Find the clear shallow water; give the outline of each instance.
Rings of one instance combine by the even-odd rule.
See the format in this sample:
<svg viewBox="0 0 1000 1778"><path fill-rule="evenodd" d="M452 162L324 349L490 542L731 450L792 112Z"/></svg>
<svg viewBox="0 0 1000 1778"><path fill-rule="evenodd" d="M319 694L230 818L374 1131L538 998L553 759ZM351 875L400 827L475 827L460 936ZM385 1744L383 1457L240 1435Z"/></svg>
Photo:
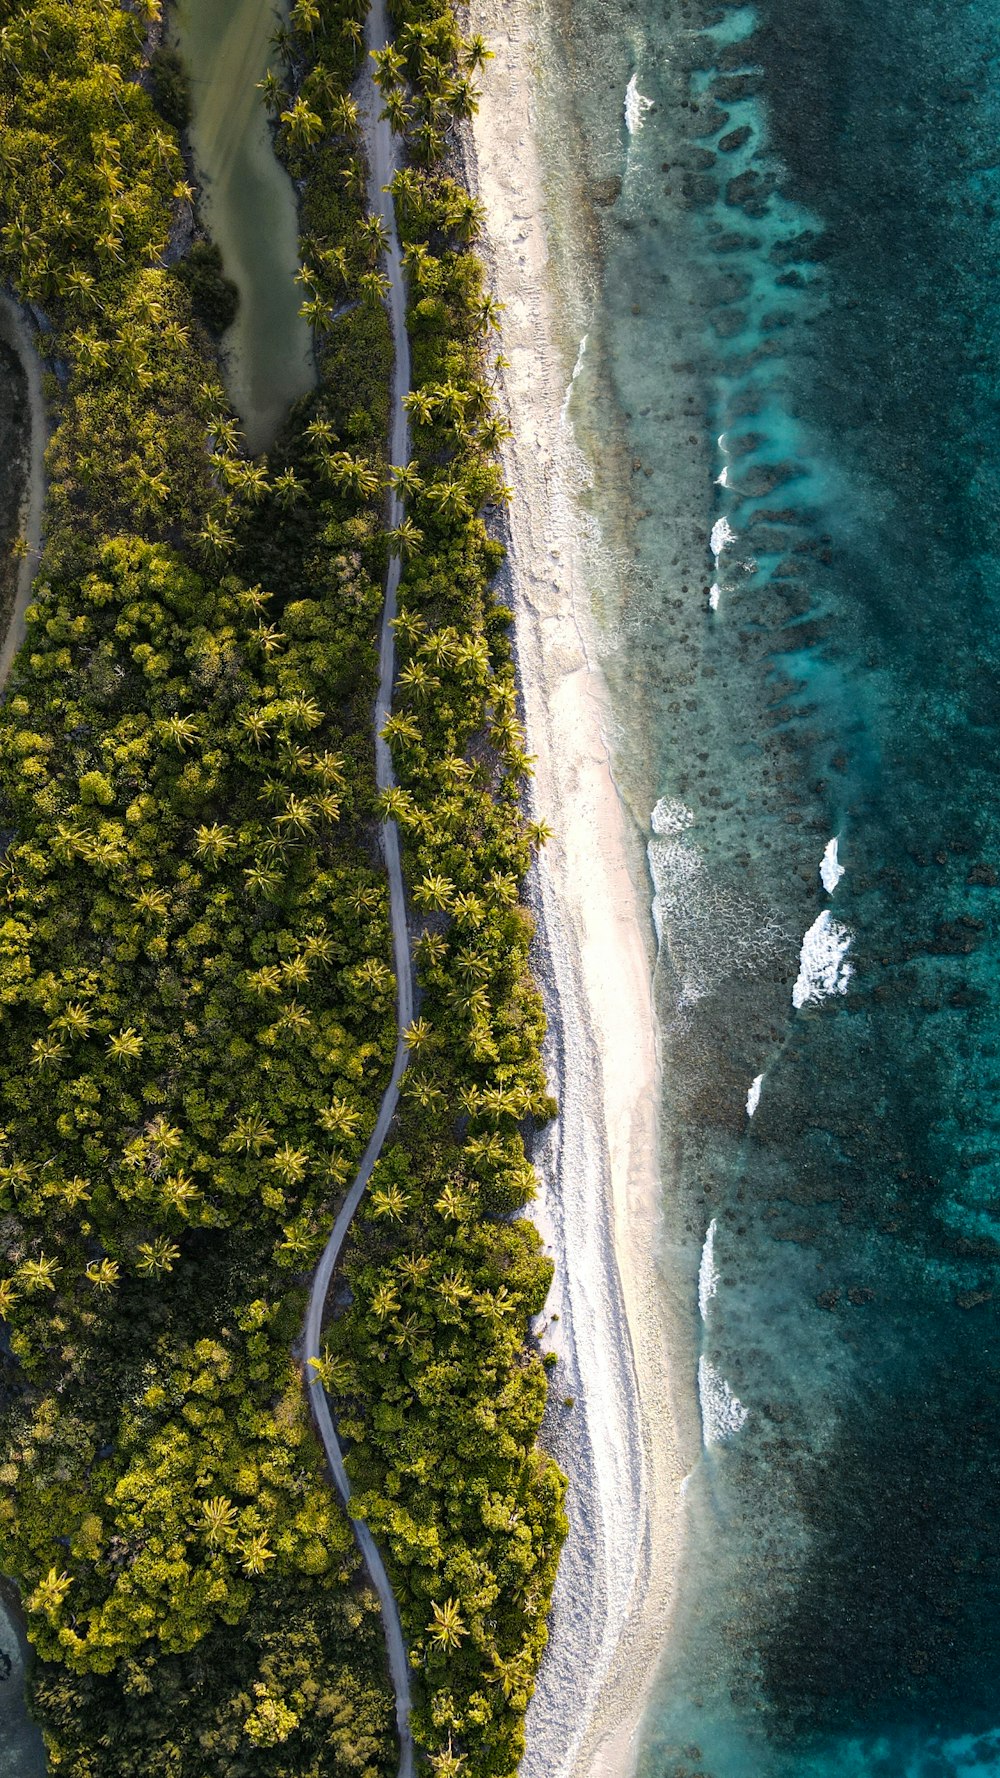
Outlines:
<svg viewBox="0 0 1000 1778"><path fill-rule="evenodd" d="M755 7L551 0L554 79L548 106L576 160L603 269L567 303L589 342L570 408L595 467L595 495L612 563L598 591L626 795L648 833L661 948L657 987L665 1054L664 1177L671 1281L685 1304L691 1345L680 1391L699 1404L704 1438L686 1489L687 1543L677 1623L645 1728L642 1778L939 1778L1000 1771L1000 1560L995 1526L1000 1475L997 1184L998 546L995 440L1000 90L1000 15L990 3L761 0ZM843 877L819 868L835 835Z"/></svg>
<svg viewBox="0 0 1000 1778"><path fill-rule="evenodd" d="M269 39L287 11L274 0L178 0L172 18L172 33L188 67L192 92L191 143L202 188L201 216L240 294L240 309L223 342L227 385L251 453L268 448L293 401L313 387L315 376L310 329L298 313L303 294L294 279L299 268L296 194L291 179L275 157L272 138L258 85L273 58Z"/></svg>

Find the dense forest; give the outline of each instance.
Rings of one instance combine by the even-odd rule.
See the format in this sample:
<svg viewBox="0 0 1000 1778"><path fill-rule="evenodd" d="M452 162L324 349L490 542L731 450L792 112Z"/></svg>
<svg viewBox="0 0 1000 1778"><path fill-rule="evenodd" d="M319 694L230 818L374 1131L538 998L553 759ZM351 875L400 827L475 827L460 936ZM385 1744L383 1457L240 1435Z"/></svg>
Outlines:
<svg viewBox="0 0 1000 1778"><path fill-rule="evenodd" d="M219 376L218 338L234 296L209 242L185 248L192 205L183 68L160 41L157 0L0 0L0 257L4 277L38 320L53 430L45 550L23 646L0 711L0 1022L0 1307L5 1323L0 1566L19 1580L37 1657L32 1696L54 1770L77 1777L390 1775L396 1739L379 1617L313 1437L295 1353L309 1275L373 1124L395 1046L394 985L379 819L400 825L420 988L402 1105L348 1245L322 1363L356 1498L387 1558L413 1662L416 1742L436 1774L514 1774L563 1531L563 1477L536 1445L546 1386L527 1323L542 1308L550 1272L524 1208L534 1189L525 1141L552 1109L539 1059L544 1015L530 972L522 881L545 831L528 821L509 615L491 589L500 563L496 313L475 248L483 217L449 161L488 52L438 0L396 0L396 40L376 60L383 105L407 152L393 191L405 250L413 363L413 462L395 473L408 516L386 532L390 338L379 219L369 214L356 83L363 65L364 0L296 0L261 95L301 197L302 303L313 328L320 377L266 457L247 458ZM404 555L391 744L399 788L376 797L371 726L383 581L390 550Z"/></svg>

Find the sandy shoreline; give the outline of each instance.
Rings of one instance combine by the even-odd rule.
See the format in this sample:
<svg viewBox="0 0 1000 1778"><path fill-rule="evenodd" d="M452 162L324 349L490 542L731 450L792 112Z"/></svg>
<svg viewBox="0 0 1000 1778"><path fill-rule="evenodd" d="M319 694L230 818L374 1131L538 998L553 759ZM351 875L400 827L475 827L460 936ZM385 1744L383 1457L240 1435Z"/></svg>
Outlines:
<svg viewBox="0 0 1000 1778"><path fill-rule="evenodd" d="M523 1778L631 1778L636 1758L635 1731L669 1624L676 1555L680 1479L668 1393L666 1324L657 1272L660 1185L657 1164L658 1065L651 990L652 940L640 842L623 814L604 737L613 720L589 638L589 605L571 489L572 441L562 412L569 374L560 346L548 264L541 171L536 139L530 9L512 0L473 0L469 20L494 49L474 130L476 166L470 172L487 207L496 290L504 304L505 397L515 436L506 451L506 478L514 490L510 566L529 747L536 756L535 811L556 830L537 873L535 898L540 927L539 962L550 1020L549 1064L561 1111L539 1158L544 1184L536 1216L557 1265L550 1310L559 1316L545 1340L559 1351L548 1440L571 1476L570 1531L557 1585L550 1642L529 1716Z"/></svg>

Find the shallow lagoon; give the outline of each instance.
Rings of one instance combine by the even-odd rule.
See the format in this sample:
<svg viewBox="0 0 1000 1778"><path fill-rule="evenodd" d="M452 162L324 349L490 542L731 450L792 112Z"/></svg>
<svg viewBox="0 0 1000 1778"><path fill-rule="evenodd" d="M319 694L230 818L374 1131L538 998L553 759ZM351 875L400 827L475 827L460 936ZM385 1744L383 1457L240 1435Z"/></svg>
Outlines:
<svg viewBox="0 0 1000 1778"><path fill-rule="evenodd" d="M240 293L240 309L223 342L227 384L251 454L268 448L293 401L313 387L315 378L310 328L298 314L303 292L294 279L299 268L297 202L293 182L275 157L271 132L258 84L268 69L270 39L282 20L282 8L272 0L178 0L173 19L174 37L188 67L192 89L191 141L202 192L201 217Z"/></svg>

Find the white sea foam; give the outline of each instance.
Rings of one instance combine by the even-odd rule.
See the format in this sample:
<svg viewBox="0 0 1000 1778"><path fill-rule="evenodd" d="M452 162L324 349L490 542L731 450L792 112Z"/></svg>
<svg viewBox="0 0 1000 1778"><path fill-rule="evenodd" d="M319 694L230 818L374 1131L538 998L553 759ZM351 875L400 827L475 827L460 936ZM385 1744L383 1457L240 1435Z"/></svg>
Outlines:
<svg viewBox="0 0 1000 1778"><path fill-rule="evenodd" d="M672 967L679 980L679 1005L688 1007L707 996L717 984L732 975L753 975L785 952L789 937L765 906L734 888L713 882L699 849L675 825L658 831L646 848L654 891L652 914L659 946L668 952Z"/></svg>
<svg viewBox="0 0 1000 1778"><path fill-rule="evenodd" d="M808 1003L821 1001L833 995L846 993L853 971L852 965L844 960L853 937L848 930L834 921L829 910L824 910L805 934L801 949L799 974L792 991L793 1006L797 1009Z"/></svg>
<svg viewBox="0 0 1000 1778"><path fill-rule="evenodd" d="M724 451L727 449L725 441L727 434L724 432L719 435L717 440L718 448Z"/></svg>
<svg viewBox="0 0 1000 1778"><path fill-rule="evenodd" d="M748 1090L746 1102L746 1113L748 1118L752 1118L759 1104L764 1076L759 1073L753 1080Z"/></svg>
<svg viewBox="0 0 1000 1778"><path fill-rule="evenodd" d="M844 867L840 864L838 854L839 839L835 836L827 843L820 866L820 874L823 885L828 894L833 894L845 873Z"/></svg>
<svg viewBox="0 0 1000 1778"><path fill-rule="evenodd" d="M654 832L659 835L679 834L685 831L693 824L695 817L694 812L678 799L661 798L654 807L651 816L651 825Z"/></svg>
<svg viewBox="0 0 1000 1778"><path fill-rule="evenodd" d="M698 1298L700 1314L703 1322L707 1323L709 1303L716 1293L719 1282L719 1274L714 1262L714 1245L717 1226L716 1219L712 1218L706 1234L700 1261L698 1279Z"/></svg>
<svg viewBox="0 0 1000 1778"><path fill-rule="evenodd" d="M628 83L623 106L625 126L631 136L637 134L643 126L645 113L654 108L654 102L639 92L637 73L633 73Z"/></svg>
<svg viewBox="0 0 1000 1778"><path fill-rule="evenodd" d="M698 1379L703 1438L705 1447L726 1442L740 1430L748 1418L748 1411L734 1394L729 1384L715 1369L708 1359L703 1355L699 1358Z"/></svg>
<svg viewBox="0 0 1000 1778"><path fill-rule="evenodd" d="M715 480L715 485L723 487L728 487L729 468L727 464L723 468L719 476Z"/></svg>
<svg viewBox="0 0 1000 1778"><path fill-rule="evenodd" d="M568 418L568 412L574 386L582 371L588 342L589 334L585 334L580 341L577 356L571 378L566 390L560 414L561 424L566 425Z"/></svg>
<svg viewBox="0 0 1000 1778"><path fill-rule="evenodd" d="M708 601L709 605L709 609L714 611L719 608L721 593L721 589L718 583L713 583L710 589Z"/></svg>
<svg viewBox="0 0 1000 1778"><path fill-rule="evenodd" d="M737 541L737 535L732 529L727 518L723 516L716 521L712 528L710 539L711 551L717 562L724 548Z"/></svg>

